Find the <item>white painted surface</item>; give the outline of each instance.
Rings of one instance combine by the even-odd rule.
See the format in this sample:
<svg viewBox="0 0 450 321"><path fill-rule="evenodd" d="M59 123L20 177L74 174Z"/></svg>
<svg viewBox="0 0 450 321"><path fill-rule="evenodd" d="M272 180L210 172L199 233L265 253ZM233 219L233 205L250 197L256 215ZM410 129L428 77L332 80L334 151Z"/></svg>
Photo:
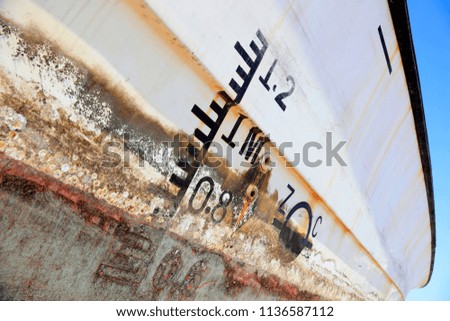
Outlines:
<svg viewBox="0 0 450 321"><path fill-rule="evenodd" d="M231 78L236 78L236 67L244 62L233 47L238 40L246 50L251 40L256 40L255 32L259 29L269 41L268 49L239 107L278 145L291 140L295 148L286 150L285 157L292 161L305 143L313 141L325 144L326 132L333 132L333 142L348 141L341 154L348 166L342 167L334 161L333 166L308 167L301 163L295 169L274 168L268 188L284 196L287 182L296 188L295 200L310 200L309 185L325 202L313 209L314 217L323 216L323 223L313 243L313 253L305 264L300 256L295 263L334 277L345 275L351 285L366 293L375 292L375 298L398 299L402 296L388 280L388 275L405 295L413 288L423 285L428 278L431 255L431 241L427 199L411 108L397 45L387 3L378 1L246 1L148 1L148 6L138 1L18 1L6 0L1 3L2 13L22 25L32 27L60 46L64 52L108 77L131 93L146 112L172 127L192 133L199 124L198 120L190 111L194 103L206 111L217 91L224 90L233 98L234 93L228 84ZM264 76L276 57L278 61L269 82L287 89L286 76L291 75L297 84L294 93L285 100L287 107L284 113L273 99L277 93L266 91L257 77ZM388 72L377 29L381 24L393 68L392 75ZM216 138L229 131L230 123L226 122ZM340 222L350 229L354 238L343 232ZM286 204L293 207L294 198ZM161 18L161 27L155 17Z"/></svg>

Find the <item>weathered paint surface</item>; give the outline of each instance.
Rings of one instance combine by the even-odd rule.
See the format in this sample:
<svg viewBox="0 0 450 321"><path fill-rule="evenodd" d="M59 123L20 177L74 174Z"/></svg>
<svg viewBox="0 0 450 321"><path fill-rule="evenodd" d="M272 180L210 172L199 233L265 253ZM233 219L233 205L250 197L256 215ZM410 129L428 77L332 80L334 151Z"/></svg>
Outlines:
<svg viewBox="0 0 450 321"><path fill-rule="evenodd" d="M405 104L403 121L386 136L377 134L375 139L390 140L413 152L402 159L416 175L419 188L399 188L394 194L380 195L370 190L371 182L362 181L356 156L363 141L349 140L346 155L351 160L348 166L313 169L291 165L295 159L290 151L262 148L255 153L245 143L217 156L205 135L227 151L230 141L245 142L251 134L265 146L278 146L286 136L297 146L307 139L325 140L325 131L337 133L334 139L349 138L342 127L348 120L327 114L330 88L313 80L305 70L301 82L302 97L292 96L306 106L315 102L323 111L307 113L298 118L302 138L291 133L299 125L288 122L281 126L269 126L272 119L258 112L254 105L269 106L251 86L240 102L237 85L227 84L245 54L230 40L219 45L214 39L197 39L195 34L183 34L186 17L163 7L167 4L126 1L112 5L106 1L80 1L50 2L6 1L2 4L0 42L1 54L0 125L1 186L0 195L2 245L0 255L6 264L2 267L0 283L3 298L19 299L398 299L426 278L429 230L426 219L427 206L417 148L412 126L403 124L412 122L406 96L396 97ZM415 214L421 224L399 228L390 221L378 219L369 195L400 207L407 206L414 200L421 206ZM262 59L263 53L285 55L274 51L272 44L282 41L266 30L255 32L257 28L237 42L260 54L262 69L269 69L271 61ZM374 177L386 184L384 158L378 155ZM393 218L397 224L412 224L407 207ZM219 68L213 57L218 49L225 50ZM393 58L393 65L401 80L401 63ZM260 66L252 63L248 71L238 71L238 75L249 74ZM384 150L389 157L398 157L388 145ZM251 167L241 165L246 158L256 164ZM214 30L226 38L237 34ZM420 250L408 255L411 245ZM351 133L368 141L370 136ZM181 143L172 144L178 133ZM191 9L203 7L194 2ZM370 189L361 191L358 184ZM386 20L389 13L379 14ZM409 240L412 232L417 238Z"/></svg>
<svg viewBox="0 0 450 321"><path fill-rule="evenodd" d="M190 243L177 235L162 229L154 228L142 218L131 216L123 211L80 190L64 184L13 159L0 155L0 204L2 211L0 223L2 250L0 256L2 263L0 290L0 299L41 300L129 300L169 300L206 299L212 300L239 299L270 299L319 300L319 296L298 289L295 285L285 282L274 275L264 273L224 255Z"/></svg>

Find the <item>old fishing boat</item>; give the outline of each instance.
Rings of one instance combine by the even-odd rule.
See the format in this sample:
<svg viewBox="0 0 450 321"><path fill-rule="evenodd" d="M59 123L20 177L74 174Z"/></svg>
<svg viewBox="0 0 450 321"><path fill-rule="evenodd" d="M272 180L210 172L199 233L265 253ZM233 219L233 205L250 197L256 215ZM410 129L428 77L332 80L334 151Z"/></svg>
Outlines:
<svg viewBox="0 0 450 321"><path fill-rule="evenodd" d="M432 273L435 241L433 193L427 135L406 1L317 1L95 0L1 0L0 7L0 295L2 299L29 300L255 300L283 299L298 300L403 300L410 290L426 285Z"/></svg>

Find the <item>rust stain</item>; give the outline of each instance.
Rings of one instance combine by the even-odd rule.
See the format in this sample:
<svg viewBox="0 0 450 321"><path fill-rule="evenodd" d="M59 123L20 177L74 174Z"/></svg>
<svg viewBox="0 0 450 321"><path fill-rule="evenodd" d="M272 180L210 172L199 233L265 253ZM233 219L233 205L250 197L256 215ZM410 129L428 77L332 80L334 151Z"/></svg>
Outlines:
<svg viewBox="0 0 450 321"><path fill-rule="evenodd" d="M407 118L411 115L409 111L407 111L398 123L394 131L391 136L390 136L385 148L383 149L381 157L373 170L372 169L373 173L370 177L377 177L377 174L379 171L383 162L387 155L388 151L393 150L389 147L394 143L394 140L405 122L406 122ZM366 190L368 190L372 187L373 181L373 179L369 181L369 183Z"/></svg>
<svg viewBox="0 0 450 321"><path fill-rule="evenodd" d="M277 295L281 300L300 301L320 301L326 299L318 295L307 291L301 291L295 286L281 280L273 275L264 275L257 272L252 272L244 267L234 264L227 260L226 271L225 276L227 280L226 283L227 291L234 296L236 295L245 289L250 288L254 291L257 292Z"/></svg>
<svg viewBox="0 0 450 321"><path fill-rule="evenodd" d="M351 140L352 137L358 137L354 135L354 134L358 127L360 127L363 119L367 118L367 114L370 109L371 108L369 108L373 101L382 83L385 81L386 77L383 73L378 80L376 84L373 88L370 95L367 99L364 105L363 110L358 119L354 122L354 126L352 127L351 131L348 136Z"/></svg>
<svg viewBox="0 0 450 321"><path fill-rule="evenodd" d="M46 191L50 191L58 195L71 202L71 207L78 209L78 211L85 219L87 223L95 222L95 218L103 217L114 221L118 223L122 221L125 213L101 200L94 198L88 194L72 187L66 185L61 182L40 173L36 172L36 170L18 161L12 159L0 152L0 182L3 189L12 193L16 192L27 200L36 193ZM132 219L140 220L137 217Z"/></svg>
<svg viewBox="0 0 450 321"><path fill-rule="evenodd" d="M237 228L241 222L247 209L249 206L257 196L258 195L258 191L257 187L253 184L249 184L246 191L244 199L244 205L234 225L235 228Z"/></svg>
<svg viewBox="0 0 450 321"><path fill-rule="evenodd" d="M243 207L235 224L235 227L238 226L238 225L241 221L248 207L250 202L246 199Z"/></svg>
<svg viewBox="0 0 450 321"><path fill-rule="evenodd" d="M395 57L396 56L397 56L399 52L399 48L398 43L397 44L390 56L390 61L393 61Z"/></svg>

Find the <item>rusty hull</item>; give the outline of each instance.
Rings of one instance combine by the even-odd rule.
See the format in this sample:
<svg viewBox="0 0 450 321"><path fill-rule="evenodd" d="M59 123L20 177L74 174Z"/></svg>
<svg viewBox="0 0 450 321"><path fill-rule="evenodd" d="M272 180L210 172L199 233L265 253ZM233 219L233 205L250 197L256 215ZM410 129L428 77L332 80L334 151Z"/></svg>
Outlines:
<svg viewBox="0 0 450 321"><path fill-rule="evenodd" d="M323 298L315 294L300 290L294 285L283 281L276 276L264 273L222 254L197 246L174 234L152 226L144 220L129 214L76 188L64 184L52 178L2 154L0 158L0 170L1 246L0 259L2 263L0 290L0 299L5 300L213 300L238 299L243 300L259 299L318 300Z"/></svg>
<svg viewBox="0 0 450 321"><path fill-rule="evenodd" d="M149 165L147 157L156 151L167 152L167 147L162 142L170 141L175 132L139 111L129 96L76 61L60 53L58 48L30 30L23 32L3 17L0 21L2 42L17 42L15 58L26 60L34 69L50 71L54 82L61 85L64 96L73 97L76 103L65 109L54 93L47 92L40 82L28 81L1 70L0 190L0 262L0 297L7 300L138 300L193 299L199 300L252 299L264 300L279 299L302 300L340 299L362 299L357 293L344 293L325 278L309 271L294 272L275 263L275 269L269 265L266 270L249 264L252 259L242 248L244 242L267 247L274 255L290 257L288 251L278 248L278 235L265 224L256 222L250 227L243 225L244 237L232 239L219 247L203 247L196 241L207 230L221 229L206 223L203 231L190 227L182 208L177 218L173 219L177 200L177 190L169 183L169 175L175 164L162 163ZM204 166L203 170L223 182L223 186L241 186L242 197L235 199L239 208L233 217L228 211L223 222L232 226L241 211L249 184L258 183L259 195L265 194L262 176L251 172L239 177L224 166L213 171ZM111 164L103 149L106 143L127 156L118 164ZM268 194L257 207L275 211L277 198ZM302 274L294 283L282 276L287 273ZM188 233L182 236L172 231L187 224ZM300 286L305 280L315 285L312 291ZM234 233L229 227L225 233Z"/></svg>
<svg viewBox="0 0 450 321"><path fill-rule="evenodd" d="M97 6L102 13L108 2L85 3L73 1L63 23L43 9L43 3L23 0L22 5L40 17L29 24L19 5L9 1L0 12L0 184L0 300L367 300L398 299L419 283L410 283L402 261L395 259L375 223L376 215L365 208L364 198L352 194L353 208L328 197L327 191L336 196L336 180L348 176L349 193L355 192L352 177L341 169L327 168L325 176L317 175L316 182L295 167L258 126L272 117L270 113L258 120L258 111L236 103L228 110L217 138L233 130L235 124L240 125L237 136L242 141L255 128L266 146L274 147L250 168L232 168L228 155L217 155L193 138L192 131L207 133L218 107L226 109L231 100L224 84L228 70L211 68L211 61L201 57L207 50L194 52L195 38L181 37L179 27L166 17L163 4L129 0L118 3L112 12L123 17L122 26L141 33L134 40L145 39L148 56L137 58L117 47L118 54L107 57L108 42L96 42L86 26L104 22L95 13L84 27L84 22ZM151 76L136 72L130 82L122 76L120 68L149 61ZM89 42L73 32L78 27L87 32ZM295 219L283 225L284 214L296 212ZM426 241L430 225L418 226ZM288 203L286 192L296 187L296 195ZM292 209L295 202L310 206L309 212L304 208ZM405 119L412 122L410 110L405 107ZM225 56L224 61L233 66L233 57ZM191 101L203 107L194 112ZM418 171L417 180L420 186L423 173ZM63 14L64 4L53 12ZM108 21L113 27L115 16L111 14ZM414 271L425 271L427 267L418 266ZM112 61L123 63L120 67L111 65ZM282 166L272 169L270 161ZM260 97L252 92L255 104ZM293 238L300 243L287 245ZM320 232L310 233L312 225ZM397 48L391 59L398 59ZM402 66L397 62L396 73Z"/></svg>

